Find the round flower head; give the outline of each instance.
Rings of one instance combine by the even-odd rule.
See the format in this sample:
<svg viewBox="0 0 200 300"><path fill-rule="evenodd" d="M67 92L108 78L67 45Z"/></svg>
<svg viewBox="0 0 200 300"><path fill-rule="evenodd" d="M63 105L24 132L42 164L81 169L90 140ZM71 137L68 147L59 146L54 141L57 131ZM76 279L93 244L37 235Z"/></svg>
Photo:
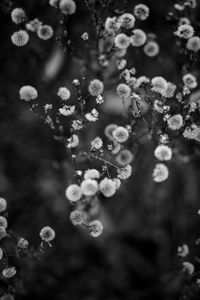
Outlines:
<svg viewBox="0 0 200 300"><path fill-rule="evenodd" d="M102 223L98 220L93 220L95 221L90 222L88 226L89 228L89 232L91 236L96 238L97 237L101 235L103 231L103 227Z"/></svg>
<svg viewBox="0 0 200 300"><path fill-rule="evenodd" d="M104 132L107 138L110 138L108 139L113 140L113 132L118 126L115 124L111 124L107 125Z"/></svg>
<svg viewBox="0 0 200 300"><path fill-rule="evenodd" d="M124 127L120 126L116 128L113 132L113 136L116 141L120 143L122 143L126 142L129 137L129 133L127 129Z"/></svg>
<svg viewBox="0 0 200 300"><path fill-rule="evenodd" d="M97 193L98 189L98 184L96 180L92 179L86 179L82 181L81 185L81 189L82 193L86 196L93 196Z"/></svg>
<svg viewBox="0 0 200 300"><path fill-rule="evenodd" d="M75 211L72 211L70 215L70 219L72 223L72 224L76 226L77 225L81 225L83 221L83 217L82 212L78 210L73 210Z"/></svg>
<svg viewBox="0 0 200 300"><path fill-rule="evenodd" d="M27 85L28 86L23 86L19 91L19 95L21 100L24 100L28 102L37 98L38 97L38 93L36 89L34 87Z"/></svg>
<svg viewBox="0 0 200 300"><path fill-rule="evenodd" d="M89 85L88 90L90 94L91 95L96 97L102 94L104 89L104 87L103 82L97 79L95 79L91 81Z"/></svg>
<svg viewBox="0 0 200 300"><path fill-rule="evenodd" d="M28 43L29 39L29 34L24 30L20 30L18 31L13 33L11 37L12 43L17 46L20 47L24 46Z"/></svg>
<svg viewBox="0 0 200 300"><path fill-rule="evenodd" d="M39 234L42 240L48 243L48 242L52 242L50 241L54 240L55 236L55 231L50 227L48 226L46 226L42 228Z"/></svg>
<svg viewBox="0 0 200 300"><path fill-rule="evenodd" d="M164 96L166 91L167 91L168 86L167 82L163 77L159 76L156 76L158 77L154 77L151 81L152 85L152 91L156 92Z"/></svg>
<svg viewBox="0 0 200 300"><path fill-rule="evenodd" d="M174 83L168 82L167 85L167 89L164 95L166 98L172 98L174 95L176 89L176 85L172 84Z"/></svg>
<svg viewBox="0 0 200 300"><path fill-rule="evenodd" d="M135 88L139 88L143 86L145 86L150 83L150 79L148 77L144 76L140 76L139 79L138 77L135 85Z"/></svg>
<svg viewBox="0 0 200 300"><path fill-rule="evenodd" d="M199 51L200 49L200 38L196 36L194 36L189 39L188 40L186 46L186 48L190 51L194 52L195 53Z"/></svg>
<svg viewBox="0 0 200 300"><path fill-rule="evenodd" d="M106 197L111 197L115 194L116 190L116 186L114 182L112 181L114 180L108 179L107 177L105 178L100 182L99 187L100 192Z"/></svg>
<svg viewBox="0 0 200 300"><path fill-rule="evenodd" d="M14 8L16 9L12 10L11 14L11 18L12 20L15 24L19 24L25 22L26 18L26 14L24 10L21 8Z"/></svg>
<svg viewBox="0 0 200 300"><path fill-rule="evenodd" d="M42 21L41 23L36 17L35 19L30 21L30 22L26 24L26 28L30 31L33 32L37 32L41 25L42 25Z"/></svg>
<svg viewBox="0 0 200 300"><path fill-rule="evenodd" d="M131 41L132 46L137 47L139 47L145 44L146 40L147 39L146 34L143 30L139 29L135 29L134 31L133 29L133 34L130 38L130 43Z"/></svg>
<svg viewBox="0 0 200 300"><path fill-rule="evenodd" d="M59 7L62 13L66 15L71 15L75 13L76 9L76 3L72 0L61 0L59 4Z"/></svg>
<svg viewBox="0 0 200 300"><path fill-rule="evenodd" d="M119 22L121 23L121 27L125 28L126 29L130 29L134 27L135 23L135 18L132 14L128 13L126 13L122 14L119 18Z"/></svg>
<svg viewBox="0 0 200 300"><path fill-rule="evenodd" d="M79 139L78 135L74 134L71 136L72 137L67 140L68 144L67 143L67 148L71 149L72 148L76 148L79 144Z"/></svg>
<svg viewBox="0 0 200 300"><path fill-rule="evenodd" d="M2 295L0 299L3 300L15 300L14 296L10 294L4 294L3 297Z"/></svg>
<svg viewBox="0 0 200 300"><path fill-rule="evenodd" d="M2 260L3 256L3 251L1 247L0 249L0 260Z"/></svg>
<svg viewBox="0 0 200 300"><path fill-rule="evenodd" d="M122 49L116 48L115 52L116 51L115 53L118 58L121 58L125 56L127 52L127 49Z"/></svg>
<svg viewBox="0 0 200 300"><path fill-rule="evenodd" d="M121 84L118 85L116 90L118 95L122 98L124 98L124 99L129 97L131 93L131 88L126 84L121 83Z"/></svg>
<svg viewBox="0 0 200 300"><path fill-rule="evenodd" d="M51 38L53 35L53 30L51 26L47 25L43 25L39 27L37 31L37 34L39 38L43 40L47 40Z"/></svg>
<svg viewBox="0 0 200 300"><path fill-rule="evenodd" d="M155 149L154 154L157 159L161 161L167 161L171 160L172 156L172 152L171 148L166 145L160 145Z"/></svg>
<svg viewBox="0 0 200 300"><path fill-rule="evenodd" d="M116 158L117 163L121 166L127 166L125 165L130 164L133 160L133 155L129 150L125 149L126 150L122 150Z"/></svg>
<svg viewBox="0 0 200 300"><path fill-rule="evenodd" d="M189 248L185 243L183 246L179 246L178 248L177 255L181 257L186 257L189 253Z"/></svg>
<svg viewBox="0 0 200 300"><path fill-rule="evenodd" d="M180 129L183 125L183 118L180 114L176 114L172 116L167 120L168 126L169 128L173 130L177 130Z"/></svg>
<svg viewBox="0 0 200 300"><path fill-rule="evenodd" d="M187 39L191 38L194 34L194 30L192 26L190 25L184 24L186 25L180 25L175 33L178 37L185 39Z"/></svg>
<svg viewBox="0 0 200 300"><path fill-rule="evenodd" d="M117 190L120 188L121 184L121 180L119 178L115 178L111 180L114 182L116 189Z"/></svg>
<svg viewBox="0 0 200 300"><path fill-rule="evenodd" d="M82 195L82 191L80 187L78 185L74 184L71 185L67 188L65 193L67 198L72 202L76 202L81 199Z"/></svg>
<svg viewBox="0 0 200 300"><path fill-rule="evenodd" d="M149 15L149 9L146 5L142 4L139 4L135 6L134 9L134 14L137 19L142 20L142 21L147 19Z"/></svg>
<svg viewBox="0 0 200 300"><path fill-rule="evenodd" d="M58 8L58 7L60 0L49 0L49 4L54 7L57 8Z"/></svg>
<svg viewBox="0 0 200 300"><path fill-rule="evenodd" d="M20 238L18 241L17 246L18 248L23 249L27 249L29 245L29 244L28 240L24 239L25 238Z"/></svg>
<svg viewBox="0 0 200 300"><path fill-rule="evenodd" d="M70 98L71 94L69 90L70 89L68 89L65 87L60 87L57 94L63 101L68 100Z"/></svg>
<svg viewBox="0 0 200 300"><path fill-rule="evenodd" d="M149 41L144 47L144 52L147 56L152 57L154 57L159 54L160 48L157 42L153 41Z"/></svg>
<svg viewBox="0 0 200 300"><path fill-rule="evenodd" d="M102 148L103 144L103 142L101 138L99 137L97 137L91 141L91 148L95 150L98 150Z"/></svg>
<svg viewBox="0 0 200 300"><path fill-rule="evenodd" d="M16 268L14 267L9 267L7 268L2 271L2 275L6 278L11 278L15 276L17 272L16 273Z"/></svg>
<svg viewBox="0 0 200 300"><path fill-rule="evenodd" d="M185 17L181 17L183 18L180 18L179 22L179 26L182 25L190 25L191 23L189 19Z"/></svg>
<svg viewBox="0 0 200 300"><path fill-rule="evenodd" d="M7 233L6 232L6 228L4 226L0 226L0 240L6 237Z"/></svg>
<svg viewBox="0 0 200 300"><path fill-rule="evenodd" d="M195 76L189 73L187 75L186 73L183 77L183 81L186 87L190 88L188 89L193 89L197 87L197 81Z"/></svg>
<svg viewBox="0 0 200 300"><path fill-rule="evenodd" d="M193 274L195 269L193 264L187 261L186 261L182 263L183 267L183 271L188 272L191 276Z"/></svg>
<svg viewBox="0 0 200 300"><path fill-rule="evenodd" d="M130 43L130 39L126 34L122 33L119 33L121 34L116 35L115 40L115 46L120 49L127 49L129 47Z"/></svg>
<svg viewBox="0 0 200 300"><path fill-rule="evenodd" d="M0 213L1 213L7 209L7 201L3 198L0 197Z"/></svg>
<svg viewBox="0 0 200 300"><path fill-rule="evenodd" d="M7 219L5 217L1 216L0 217L0 227L2 227L7 228L8 224Z"/></svg>
<svg viewBox="0 0 200 300"><path fill-rule="evenodd" d="M127 165L125 168L118 170L118 174L117 177L122 180L125 180L129 178L132 174L132 167L131 165Z"/></svg>
<svg viewBox="0 0 200 300"><path fill-rule="evenodd" d="M111 17L113 18L108 17L105 22L105 28L108 32L112 32L114 33L118 31L120 27L121 24L118 21L116 17Z"/></svg>
<svg viewBox="0 0 200 300"><path fill-rule="evenodd" d="M169 172L167 166L161 163L158 164L157 163L154 169L153 174L152 173L153 179L154 181L159 183L164 181L168 178L169 174Z"/></svg>
<svg viewBox="0 0 200 300"><path fill-rule="evenodd" d="M100 174L98 170L94 169L89 169L85 171L84 175L84 179L98 179L100 176Z"/></svg>

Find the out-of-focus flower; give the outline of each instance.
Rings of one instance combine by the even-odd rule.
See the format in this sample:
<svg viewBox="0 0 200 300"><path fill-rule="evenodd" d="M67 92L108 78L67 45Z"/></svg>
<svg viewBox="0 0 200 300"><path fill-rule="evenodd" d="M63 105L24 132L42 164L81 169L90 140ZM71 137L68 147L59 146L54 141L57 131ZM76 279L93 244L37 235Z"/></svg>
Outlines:
<svg viewBox="0 0 200 300"><path fill-rule="evenodd" d="M135 6L134 9L134 14L136 18L143 21L145 20L149 17L149 13L150 11L148 7L149 6L147 6L143 4L139 4Z"/></svg>
<svg viewBox="0 0 200 300"><path fill-rule="evenodd" d="M186 87L190 88L188 89L193 89L197 87L197 81L195 76L189 73L187 75L186 73L183 77L183 81Z"/></svg>
<svg viewBox="0 0 200 300"><path fill-rule="evenodd" d="M71 185L67 188L65 193L67 198L72 202L76 202L81 199L82 195L82 191L80 187L80 186L77 185L77 184L73 184Z"/></svg>
<svg viewBox="0 0 200 300"><path fill-rule="evenodd" d="M0 226L0 240L1 240L7 236L6 228L4 226Z"/></svg>
<svg viewBox="0 0 200 300"><path fill-rule="evenodd" d="M71 136L72 137L68 139L67 142L68 143L67 146L69 149L72 148L76 148L77 147L79 143L79 139L78 135L74 134Z"/></svg>
<svg viewBox="0 0 200 300"><path fill-rule="evenodd" d="M113 132L113 136L116 141L120 143L122 143L126 142L129 137L129 133L127 129L124 127L120 126L116 128Z"/></svg>
<svg viewBox="0 0 200 300"><path fill-rule="evenodd" d="M54 7L57 8L58 8L58 7L60 0L49 0L49 4Z"/></svg>
<svg viewBox="0 0 200 300"><path fill-rule="evenodd" d="M28 43L29 39L29 34L24 30L20 30L18 31L13 33L11 37L12 43L17 46L20 47L24 46Z"/></svg>
<svg viewBox="0 0 200 300"><path fill-rule="evenodd" d="M62 13L66 15L71 15L75 13L76 9L76 3L72 0L61 0L59 4L59 7Z"/></svg>
<svg viewBox="0 0 200 300"><path fill-rule="evenodd" d="M89 169L85 171L84 175L84 179L96 179L100 178L100 174L98 170L94 169Z"/></svg>
<svg viewBox="0 0 200 300"><path fill-rule="evenodd" d="M195 269L193 264L187 261L186 261L182 263L183 267L183 271L189 273L187 274L192 275L193 274Z"/></svg>
<svg viewBox="0 0 200 300"><path fill-rule="evenodd" d="M4 198L0 197L0 213L1 213L7 209L7 202Z"/></svg>
<svg viewBox="0 0 200 300"><path fill-rule="evenodd" d="M97 193L98 189L98 184L96 180L92 179L88 178L90 179L86 179L82 181L81 185L81 189L82 193L86 196L93 196Z"/></svg>
<svg viewBox="0 0 200 300"><path fill-rule="evenodd" d="M178 247L177 251L177 255L181 257L186 257L189 253L189 247L185 244L183 245Z"/></svg>
<svg viewBox="0 0 200 300"><path fill-rule="evenodd" d="M19 95L21 100L24 100L28 102L32 100L34 100L38 97L38 93L36 89L34 87L27 85L28 86L23 86L19 91Z"/></svg>
<svg viewBox="0 0 200 300"><path fill-rule="evenodd" d="M64 101L69 99L71 95L70 90L65 87L60 87L58 90L58 91L57 95Z"/></svg>
<svg viewBox="0 0 200 300"><path fill-rule="evenodd" d="M47 25L43 25L39 27L37 31L37 34L40 39L44 40L48 40L48 39L52 38L53 34L53 30L51 26Z"/></svg>
<svg viewBox="0 0 200 300"><path fill-rule="evenodd" d="M46 226L42 228L39 234L42 240L48 243L55 239L55 232L51 227L47 226Z"/></svg>
<svg viewBox="0 0 200 300"><path fill-rule="evenodd" d="M147 56L152 57L154 57L159 54L160 48L157 42L153 41L149 41L144 47L144 52Z"/></svg>
<svg viewBox="0 0 200 300"><path fill-rule="evenodd" d="M120 49L127 49L129 47L130 43L130 39L126 34L122 33L119 33L121 34L116 35L115 40L115 46Z"/></svg>
<svg viewBox="0 0 200 300"><path fill-rule="evenodd" d="M127 149L125 149L121 151L116 158L116 162L121 166L126 166L126 165L131 163L132 162L134 157L132 153Z"/></svg>
<svg viewBox="0 0 200 300"><path fill-rule="evenodd" d="M99 189L102 194L106 197L111 197L115 194L116 190L116 186L114 182L110 179L106 177L106 178L103 179L99 184Z"/></svg>
<svg viewBox="0 0 200 300"><path fill-rule="evenodd" d="M26 24L26 29L32 32L37 32L40 27L41 25L42 27L42 22L40 22L36 17L35 19L30 21L30 22Z"/></svg>
<svg viewBox="0 0 200 300"><path fill-rule="evenodd" d="M152 173L153 179L154 181L159 183L164 181L168 178L169 174L169 172L167 166L161 163L158 164L157 163L154 169L153 174Z"/></svg>
<svg viewBox="0 0 200 300"><path fill-rule="evenodd" d="M0 216L0 227L4 227L6 229L8 227L8 223L6 218L2 216Z"/></svg>
<svg viewBox="0 0 200 300"><path fill-rule="evenodd" d="M122 83L118 85L116 91L117 93L120 97L125 99L129 97L131 93L131 88L126 84Z"/></svg>
<svg viewBox="0 0 200 300"><path fill-rule="evenodd" d="M106 126L104 132L107 138L110 138L108 139L113 140L114 136L113 138L113 132L118 126L115 124L110 124Z"/></svg>
<svg viewBox="0 0 200 300"><path fill-rule="evenodd" d="M23 249L27 249L29 245L29 244L28 240L24 239L25 238L20 238L18 241L17 246L18 248Z"/></svg>
<svg viewBox="0 0 200 300"><path fill-rule="evenodd" d="M132 46L137 47L143 46L145 44L146 40L147 39L146 34L143 30L139 29L135 29L135 31L134 29L132 33L134 34L130 37L130 41L132 45Z"/></svg>

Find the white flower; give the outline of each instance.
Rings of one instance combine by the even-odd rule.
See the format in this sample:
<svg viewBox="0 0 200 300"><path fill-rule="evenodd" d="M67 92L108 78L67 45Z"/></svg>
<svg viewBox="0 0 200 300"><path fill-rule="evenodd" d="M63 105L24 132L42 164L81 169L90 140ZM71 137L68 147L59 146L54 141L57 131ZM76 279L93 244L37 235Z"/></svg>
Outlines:
<svg viewBox="0 0 200 300"><path fill-rule="evenodd" d="M8 224L7 219L5 217L1 216L0 217L0 226L6 228L7 228Z"/></svg>
<svg viewBox="0 0 200 300"><path fill-rule="evenodd" d="M71 125L74 130L77 131L82 129L83 127L82 121L80 120L73 120Z"/></svg>
<svg viewBox="0 0 200 300"><path fill-rule="evenodd" d="M166 161L171 160L172 156L172 152L171 148L166 145L161 145L157 146L157 147L154 152L155 157L159 160L162 161Z"/></svg>
<svg viewBox="0 0 200 300"><path fill-rule="evenodd" d="M75 13L76 9L76 3L72 0L61 0L59 4L59 7L62 13L66 15L71 15Z"/></svg>
<svg viewBox="0 0 200 300"><path fill-rule="evenodd" d="M189 247L185 244L183 245L178 247L177 251L177 255L181 257L186 257L189 253Z"/></svg>
<svg viewBox="0 0 200 300"><path fill-rule="evenodd" d="M23 100L27 101L28 102L37 98L38 97L38 93L36 89L34 87L27 85L28 86L23 86L19 91L20 99Z"/></svg>
<svg viewBox="0 0 200 300"><path fill-rule="evenodd" d="M96 179L100 178L100 174L98 170L94 169L89 169L85 171L84 175L84 179Z"/></svg>
<svg viewBox="0 0 200 300"><path fill-rule="evenodd" d="M197 87L197 81L195 76L189 73L185 74L183 77L183 81L186 87L190 88L188 89L193 89Z"/></svg>
<svg viewBox="0 0 200 300"><path fill-rule="evenodd" d="M106 197L111 197L115 194L116 190L116 184L113 182L114 181L106 177L100 182L99 187L99 189L102 194Z"/></svg>
<svg viewBox="0 0 200 300"><path fill-rule="evenodd" d="M59 4L60 0L49 0L49 4L54 7L57 8Z"/></svg>
<svg viewBox="0 0 200 300"><path fill-rule="evenodd" d="M0 213L1 213L7 209L7 202L4 198L0 197Z"/></svg>
<svg viewBox="0 0 200 300"><path fill-rule="evenodd" d="M200 38L198 36L194 36L189 39L188 40L186 46L187 49L195 53L197 53L200 49Z"/></svg>
<svg viewBox="0 0 200 300"><path fill-rule="evenodd" d="M152 85L152 91L156 92L164 96L166 92L168 87L168 83L167 82L163 77L159 76L156 76L158 77L154 77L151 81Z"/></svg>
<svg viewBox="0 0 200 300"><path fill-rule="evenodd" d="M3 251L1 247L0 249L0 260L2 260L3 256Z"/></svg>
<svg viewBox="0 0 200 300"><path fill-rule="evenodd" d="M97 149L98 150L102 148L103 144L103 142L101 138L99 137L97 137L91 141L91 148L93 149Z"/></svg>
<svg viewBox="0 0 200 300"><path fill-rule="evenodd" d="M12 43L17 46L20 47L24 46L28 43L29 39L29 34L24 30L20 30L18 31L13 33L11 37Z"/></svg>
<svg viewBox="0 0 200 300"><path fill-rule="evenodd" d="M121 169L118 170L118 173L117 177L122 180L125 180L129 178L132 174L132 167L131 165L127 165L125 168Z"/></svg>
<svg viewBox="0 0 200 300"><path fill-rule="evenodd" d="M174 95L176 89L176 85L172 84L174 83L168 82L167 85L167 89L164 95L164 97L168 98L172 98Z"/></svg>
<svg viewBox="0 0 200 300"><path fill-rule="evenodd" d="M79 139L78 135L74 134L67 140L67 143L68 141L67 148L71 149L69 148L76 148L77 147L79 143Z"/></svg>
<svg viewBox="0 0 200 300"><path fill-rule="evenodd" d="M119 33L121 34L116 35L115 40L115 46L120 49L127 49L129 47L130 43L130 39L126 34L122 33Z"/></svg>
<svg viewBox="0 0 200 300"><path fill-rule="evenodd" d="M145 44L146 40L147 39L146 34L143 30L139 29L135 29L134 31L133 29L133 34L130 38L130 43L131 41L132 46L137 47L143 46Z"/></svg>
<svg viewBox="0 0 200 300"><path fill-rule="evenodd" d="M160 48L157 42L153 41L149 41L144 47L144 52L147 56L152 57L154 57L159 54Z"/></svg>
<svg viewBox="0 0 200 300"><path fill-rule="evenodd" d="M85 117L88 121L93 122L97 121L98 119L99 114L97 110L95 109L94 109L90 112L92 113L89 113L85 114Z"/></svg>
<svg viewBox="0 0 200 300"><path fill-rule="evenodd" d="M97 97L103 93L104 87L103 82L97 79L95 79L91 81L89 85L88 90L90 94L90 95L95 96Z"/></svg>
<svg viewBox="0 0 200 300"><path fill-rule="evenodd" d="M169 118L168 117L167 124L168 122L168 127L173 130L177 130L181 128L183 125L183 118L180 114L176 114L174 115Z"/></svg>
<svg viewBox="0 0 200 300"><path fill-rule="evenodd" d="M58 91L57 95L64 101L69 99L71 95L70 90L65 87L60 87L58 90Z"/></svg>
<svg viewBox="0 0 200 300"><path fill-rule="evenodd" d="M0 226L0 240L6 237L7 236L6 229L4 226Z"/></svg>
<svg viewBox="0 0 200 300"><path fill-rule="evenodd" d="M97 193L98 189L98 184L96 180L92 179L86 179L82 181L81 185L81 189L82 193L86 196L93 196Z"/></svg>
<svg viewBox="0 0 200 300"><path fill-rule="evenodd" d="M69 201L70 200L72 202L76 202L81 199L82 195L82 191L80 187L76 184L73 184L69 186L66 190L65 194Z"/></svg>
<svg viewBox="0 0 200 300"><path fill-rule="evenodd" d="M106 126L104 132L107 138L110 138L108 139L113 140L113 132L118 126L115 124L110 124Z"/></svg>
<svg viewBox="0 0 200 300"><path fill-rule="evenodd" d="M116 90L118 95L122 98L126 99L127 98L130 96L131 92L131 88L126 84L121 83L121 84L118 85Z"/></svg>
<svg viewBox="0 0 200 300"><path fill-rule="evenodd" d="M102 223L98 220L95 220L89 223L89 232L91 236L96 238L97 237L101 235L103 231L103 227Z"/></svg>
<svg viewBox="0 0 200 300"><path fill-rule="evenodd" d="M183 267L183 271L190 273L188 274L191 275L193 274L195 269L193 264L187 261L186 261L182 263Z"/></svg>
<svg viewBox="0 0 200 300"><path fill-rule="evenodd" d="M75 225L81 225L83 221L83 216L82 212L78 210L73 210L75 211L72 211L70 215L70 219L73 224L73 225L77 226Z"/></svg>
<svg viewBox="0 0 200 300"><path fill-rule="evenodd" d="M62 108L59 108L60 115L61 114L64 116L68 116L72 115L75 111L75 105L71 106L64 105Z"/></svg>
<svg viewBox="0 0 200 300"><path fill-rule="evenodd" d="M149 11L150 11L148 7L149 6L147 6L143 4L139 4L135 6L134 9L134 14L136 17L137 18L140 20L145 20L147 19L149 15Z"/></svg>
<svg viewBox="0 0 200 300"><path fill-rule="evenodd" d="M114 33L118 31L121 25L120 22L119 23L116 17L111 17L113 18L108 17L105 22L105 29L110 32L113 32Z"/></svg>
<svg viewBox="0 0 200 300"><path fill-rule="evenodd" d="M30 22L26 24L26 29L32 32L37 32L37 31L40 27L41 25L42 27L42 22L40 22L36 17L35 19L30 21Z"/></svg>
<svg viewBox="0 0 200 300"><path fill-rule="evenodd" d="M169 174L169 172L167 166L161 163L157 164L156 165L153 172L152 176L153 176L154 181L159 183L164 181L168 178Z"/></svg>
<svg viewBox="0 0 200 300"><path fill-rule="evenodd" d="M14 8L16 9L12 10L11 14L11 18L12 20L15 24L19 24L25 22L26 18L26 14L24 10L21 8Z"/></svg>
<svg viewBox="0 0 200 300"><path fill-rule="evenodd" d="M50 40L48 39L52 38L53 34L53 30L51 26L47 25L42 25L38 28L37 33L38 37L43 40Z"/></svg>
<svg viewBox="0 0 200 300"><path fill-rule="evenodd" d="M11 278L15 276L17 272L15 267L9 267L7 268L2 271L2 275L6 278Z"/></svg>
<svg viewBox="0 0 200 300"><path fill-rule="evenodd" d="M116 158L117 163L122 166L126 166L126 165L131 163L133 159L134 158L132 153L127 149L123 149L125 150L122 150Z"/></svg>
<svg viewBox="0 0 200 300"><path fill-rule="evenodd" d="M113 132L113 136L116 141L120 143L122 143L126 142L129 137L129 133L127 129L124 127L120 126L116 128Z"/></svg>
<svg viewBox="0 0 200 300"><path fill-rule="evenodd" d="M121 180L118 178L113 178L112 181L114 182L116 190L118 190L120 188L121 184Z"/></svg>
<svg viewBox="0 0 200 300"><path fill-rule="evenodd" d="M175 33L178 37L182 38L187 40L187 39L191 38L194 34L194 30L192 26L191 25L183 24L185 25L180 25Z"/></svg>
<svg viewBox="0 0 200 300"><path fill-rule="evenodd" d="M39 234L42 240L48 243L48 242L52 241L55 237L55 232L51 227L47 226L46 226L42 228Z"/></svg>
<svg viewBox="0 0 200 300"><path fill-rule="evenodd" d="M132 14L128 13L126 13L122 14L119 18L119 22L121 23L121 27L125 28L126 29L130 29L134 27L135 23L135 18Z"/></svg>

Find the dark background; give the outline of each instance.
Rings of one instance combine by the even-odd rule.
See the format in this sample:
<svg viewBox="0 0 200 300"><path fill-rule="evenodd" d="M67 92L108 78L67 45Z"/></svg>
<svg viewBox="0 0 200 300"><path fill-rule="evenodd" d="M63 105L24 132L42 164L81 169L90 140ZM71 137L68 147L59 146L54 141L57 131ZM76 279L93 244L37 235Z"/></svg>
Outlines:
<svg viewBox="0 0 200 300"><path fill-rule="evenodd" d="M26 84L34 85L38 90L40 104L56 103L56 93L59 86L66 85L72 89L72 79L80 77L80 65L58 47L54 39L44 42L32 34L29 44L25 47L19 48L12 45L10 35L19 28L11 22L9 10L6 2L1 0L0 7L0 169L0 195L8 200L9 227L16 235L25 237L32 244L37 246L40 241L38 233L43 226L48 225L56 230L56 238L52 248L48 250L41 261L33 263L25 261L18 264L24 283L24 288L18 283L17 299L53 299L91 300L148 299L153 298L169 300L178 298L180 291L188 291L186 282L190 282L188 278L183 278L180 274L181 266L176 254L179 245L186 242L190 247L190 255L188 259L193 262L198 253L198 247L194 247L195 241L200 235L198 211L199 207L200 175L200 160L198 154L198 145L179 141L177 147L181 150L169 164L170 174L169 180L159 185L152 181L151 175L155 162L153 155L154 145L146 141L142 145L138 156L133 165L134 174L115 196L102 204L105 228L104 234L99 239L92 239L86 232L74 227L69 220L70 207L64 195L66 186L73 180L73 172L70 155L65 151L64 146L53 139L50 129L31 113L26 103L19 100L18 93L20 87ZM165 0L142 1L150 6L151 18L140 26L147 32L155 32L161 48L160 56L152 59L139 52L129 53L129 62L136 67L139 75L155 76L160 75L175 83L180 82L181 58L178 53L172 32L176 26L164 18L173 5L173 1ZM13 1L13 7L23 7L31 19L37 17L43 22L52 26L57 34L61 31L59 21L61 17L56 9L49 6L47 0L30 0L28 1ZM80 50L84 42L79 38L83 32L92 29L90 18L82 0L77 0L77 13L70 18L68 31L74 47ZM121 122L121 115L104 109L100 122L91 128L87 136L101 134L106 125L112 122ZM129 1L126 10L131 12L137 1ZM115 1L115 5L123 7L122 1ZM192 291L191 298L196 299ZM199 14L199 7L194 14ZM111 8L108 16L113 14ZM189 285L189 292L193 288Z"/></svg>

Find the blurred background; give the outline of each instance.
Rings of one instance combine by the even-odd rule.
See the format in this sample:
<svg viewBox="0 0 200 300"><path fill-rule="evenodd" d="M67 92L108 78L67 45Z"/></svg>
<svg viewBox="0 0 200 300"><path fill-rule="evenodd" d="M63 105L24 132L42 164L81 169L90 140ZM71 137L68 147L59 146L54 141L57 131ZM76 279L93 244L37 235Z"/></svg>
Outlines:
<svg viewBox="0 0 200 300"><path fill-rule="evenodd" d="M39 90L39 104L56 103L57 99L56 93L60 86L68 86L72 91L72 80L86 74L89 79L95 78L95 62L90 59L94 74L87 73L84 67L80 68L80 61L75 60L56 43L55 38L45 42L32 35L30 41L26 47L19 48L12 45L10 36L18 28L10 20L10 7L22 7L31 19L38 18L43 22L52 26L57 34L61 31L60 16L57 10L48 5L48 0L11 1L1 0L0 7L0 133L0 196L8 199L9 227L17 235L28 239L31 244L37 246L40 241L38 233L43 226L48 225L56 230L56 238L52 247L39 262L18 262L18 269L22 268L22 276L24 283L18 282L17 299L96 300L117 300L124 299L144 300L154 298L165 300L178 299L181 291L186 293L190 299L197 299L197 293L191 290L190 279L180 276L181 266L176 254L178 246L187 243L190 248L189 260L194 261L199 249L195 247L195 241L200 235L200 221L197 212L200 207L199 201L200 187L200 168L199 147L196 143L180 141L177 146L179 150L169 165L170 173L169 180L159 185L153 182L151 176L155 163L153 152L155 145L148 140L143 141L137 158L133 164L133 176L128 180L114 197L102 203L105 228L105 232L99 239L93 239L83 230L74 227L68 219L71 209L65 197L65 188L74 180L70 154L66 152L64 146L53 139L50 128L32 114L25 102L19 100L18 92L20 87L27 84L33 85ZM175 1L165 0L142 1L150 7L151 17L140 27L147 32L156 34L160 49L159 57L149 58L137 49L128 53L130 65L136 67L139 75L153 76L160 75L177 84L180 80L181 58L177 50L172 32L176 25L166 19L166 14L172 7ZM86 136L94 137L103 133L105 126L110 123L123 123L120 105L114 95L113 74L109 68L103 75L107 80L106 92L108 91L100 121L90 128ZM68 25L68 32L74 48L87 59L87 50L82 51L85 42L79 37L86 31L92 36L91 20L82 0L77 0L77 13L70 17ZM139 1L130 1L126 4L116 0L108 12L107 16L112 16L115 9L125 9L130 12ZM4 291L5 282L1 281L0 292ZM198 6L195 15L200 12Z"/></svg>

